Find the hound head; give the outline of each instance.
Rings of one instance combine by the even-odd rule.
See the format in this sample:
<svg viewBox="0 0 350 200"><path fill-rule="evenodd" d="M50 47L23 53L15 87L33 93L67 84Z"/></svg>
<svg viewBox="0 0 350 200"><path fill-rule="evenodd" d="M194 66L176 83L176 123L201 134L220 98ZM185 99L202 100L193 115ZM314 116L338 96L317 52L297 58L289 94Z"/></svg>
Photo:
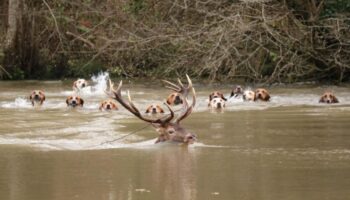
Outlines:
<svg viewBox="0 0 350 200"><path fill-rule="evenodd" d="M82 107L84 103L84 101L81 97L74 95L67 97L66 102L67 106L70 107L78 107L76 106Z"/></svg>
<svg viewBox="0 0 350 200"><path fill-rule="evenodd" d="M329 103L327 104L335 103L339 103L338 99L337 99L333 93L329 92L325 92L321 97L319 101L321 103Z"/></svg>
<svg viewBox="0 0 350 200"><path fill-rule="evenodd" d="M255 98L256 100L269 101L270 97L270 96L267 90L263 88L258 88L257 90L256 88L255 95L256 97Z"/></svg>
<svg viewBox="0 0 350 200"><path fill-rule="evenodd" d="M223 100L223 99L219 97L216 97L212 99L209 104L211 108L217 109L221 109L225 107L225 100Z"/></svg>
<svg viewBox="0 0 350 200"><path fill-rule="evenodd" d="M118 110L118 108L116 104L113 100L109 99L107 100L105 100L100 103L100 105L99 109L102 110L108 111L109 110Z"/></svg>
<svg viewBox="0 0 350 200"><path fill-rule="evenodd" d="M84 79L80 79L76 80L73 84L73 90L78 91L88 86L88 82Z"/></svg>
<svg viewBox="0 0 350 200"><path fill-rule="evenodd" d="M246 101L254 101L256 100L256 96L254 91L250 90L246 90L245 92L244 90L243 96L243 100Z"/></svg>
<svg viewBox="0 0 350 200"><path fill-rule="evenodd" d="M174 92L175 93L171 93L168 97L166 101L168 105L178 105L183 103L183 101L182 97L180 93Z"/></svg>
<svg viewBox="0 0 350 200"><path fill-rule="evenodd" d="M36 105L42 105L45 100L45 95L43 91L41 90L36 90L32 91L32 92L29 98L30 98L30 100L33 106Z"/></svg>
<svg viewBox="0 0 350 200"><path fill-rule="evenodd" d="M163 108L159 105L155 104L151 104L153 105L148 106L145 112L146 113L151 114L155 114L164 113L164 112Z"/></svg>

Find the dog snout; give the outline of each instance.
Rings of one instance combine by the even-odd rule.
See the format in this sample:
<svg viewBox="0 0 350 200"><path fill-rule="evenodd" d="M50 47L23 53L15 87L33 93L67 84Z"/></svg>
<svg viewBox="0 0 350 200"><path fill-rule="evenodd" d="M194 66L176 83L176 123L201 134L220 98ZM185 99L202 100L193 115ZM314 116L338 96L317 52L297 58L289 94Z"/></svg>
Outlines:
<svg viewBox="0 0 350 200"><path fill-rule="evenodd" d="M157 112L156 108L152 108L152 112L155 113Z"/></svg>
<svg viewBox="0 0 350 200"><path fill-rule="evenodd" d="M72 100L71 104L72 102L72 105L76 105L77 104L76 100Z"/></svg>
<svg viewBox="0 0 350 200"><path fill-rule="evenodd" d="M107 109L111 109L111 105L108 104L106 107Z"/></svg>
<svg viewBox="0 0 350 200"><path fill-rule="evenodd" d="M217 103L217 108L221 108L222 106L222 104L221 103Z"/></svg>
<svg viewBox="0 0 350 200"><path fill-rule="evenodd" d="M86 87L86 84L84 83L83 82L82 87Z"/></svg>

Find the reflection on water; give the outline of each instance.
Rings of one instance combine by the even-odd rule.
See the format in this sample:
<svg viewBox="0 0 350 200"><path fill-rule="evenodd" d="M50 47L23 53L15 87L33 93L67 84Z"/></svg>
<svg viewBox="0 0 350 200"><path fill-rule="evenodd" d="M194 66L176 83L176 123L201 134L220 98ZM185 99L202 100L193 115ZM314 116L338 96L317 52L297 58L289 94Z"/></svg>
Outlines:
<svg viewBox="0 0 350 200"><path fill-rule="evenodd" d="M2 94L0 98L0 199L12 200L69 199L95 200L100 199L120 200L131 199L182 199L186 200L219 199L267 199L271 200L292 199L347 199L350 194L350 138L349 134L350 102L350 90L346 87L332 87L342 103L336 105L321 105L317 103L319 95L326 89L322 87L271 88L272 101L267 103L249 103L234 99L228 101L224 110L217 112L207 108L207 96L214 88L197 84L198 104L193 114L182 124L188 129L198 135L199 140L196 144L189 147L169 143L154 145L155 130L132 116L123 109L115 112L102 112L98 110L98 103L107 97L103 93L107 73L97 77L89 89L81 94L87 104L84 108L76 110L66 108L65 99L71 92L71 82L0 82ZM169 92L161 87L152 88L156 83L148 85L129 83L124 86L130 91L138 107L143 111L150 103L162 103ZM31 89L45 89L47 100L42 108L32 108L27 98ZM230 86L223 85L221 89L228 95Z"/></svg>

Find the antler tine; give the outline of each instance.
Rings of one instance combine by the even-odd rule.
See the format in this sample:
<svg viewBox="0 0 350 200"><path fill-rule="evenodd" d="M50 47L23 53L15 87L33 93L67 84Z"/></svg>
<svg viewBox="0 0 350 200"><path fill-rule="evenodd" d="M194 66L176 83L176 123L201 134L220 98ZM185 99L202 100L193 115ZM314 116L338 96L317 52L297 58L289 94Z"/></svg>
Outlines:
<svg viewBox="0 0 350 200"><path fill-rule="evenodd" d="M193 88L193 85L191 80L187 74L186 73L186 77L188 82L188 86L189 88Z"/></svg>
<svg viewBox="0 0 350 200"><path fill-rule="evenodd" d="M186 75L186 79L187 77L188 84L187 88L183 87L182 86L183 92L182 90L184 97L183 110L179 116L176 120L175 122L178 123L182 120L184 119L191 114L194 107L196 103L196 93L191 80L187 74ZM188 103L187 96L189 91L192 91L193 98L192 99L192 103L190 106Z"/></svg>
<svg viewBox="0 0 350 200"><path fill-rule="evenodd" d="M163 121L163 123L166 123L171 121L174 117L174 112L171 108L167 103L164 103L164 104L168 109L170 112L170 113L169 117L165 118Z"/></svg>
<svg viewBox="0 0 350 200"><path fill-rule="evenodd" d="M129 90L127 92L129 104L133 110L134 112L139 113L141 113L139 111L134 104L131 99L130 93Z"/></svg>
<svg viewBox="0 0 350 200"><path fill-rule="evenodd" d="M164 86L167 88L175 91L178 92L182 89L177 85L171 82L166 80L161 80L167 84L169 85Z"/></svg>
<svg viewBox="0 0 350 200"><path fill-rule="evenodd" d="M179 78L178 77L178 82L182 89L184 86Z"/></svg>

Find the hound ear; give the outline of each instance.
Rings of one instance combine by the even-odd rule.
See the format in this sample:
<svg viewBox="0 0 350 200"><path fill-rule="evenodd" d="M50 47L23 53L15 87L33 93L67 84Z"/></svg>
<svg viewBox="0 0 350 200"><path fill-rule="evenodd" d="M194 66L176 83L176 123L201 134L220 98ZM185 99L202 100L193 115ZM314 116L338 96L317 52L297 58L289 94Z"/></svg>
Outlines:
<svg viewBox="0 0 350 200"><path fill-rule="evenodd" d="M334 95L333 97L333 102L335 103L339 103L339 101Z"/></svg>
<svg viewBox="0 0 350 200"><path fill-rule="evenodd" d="M166 102L168 105L171 105L171 103L168 98Z"/></svg>
<svg viewBox="0 0 350 200"><path fill-rule="evenodd" d="M105 102L101 102L99 108L99 110L102 110L104 103Z"/></svg>
<svg viewBox="0 0 350 200"><path fill-rule="evenodd" d="M84 101L81 97L80 99L81 104L83 107L84 103Z"/></svg>
<svg viewBox="0 0 350 200"><path fill-rule="evenodd" d="M214 95L210 94L209 97L209 101L213 100L212 99L212 96Z"/></svg>
<svg viewBox="0 0 350 200"><path fill-rule="evenodd" d="M67 97L66 101L67 107L69 104L68 99Z"/></svg>
<svg viewBox="0 0 350 200"><path fill-rule="evenodd" d="M145 113L149 113L149 109L148 108L145 112Z"/></svg>
<svg viewBox="0 0 350 200"><path fill-rule="evenodd" d="M270 95L268 94L266 94L266 101L269 101L270 99Z"/></svg>
<svg viewBox="0 0 350 200"><path fill-rule="evenodd" d="M230 95L230 98L234 96L235 95L233 91L232 91Z"/></svg>
<svg viewBox="0 0 350 200"><path fill-rule="evenodd" d="M324 103L325 101L323 96L319 99L319 103Z"/></svg>
<svg viewBox="0 0 350 200"><path fill-rule="evenodd" d="M225 101L227 101L227 99L225 98L223 94L221 94L221 98Z"/></svg>
<svg viewBox="0 0 350 200"><path fill-rule="evenodd" d="M31 96L30 94L29 99L32 100L32 95Z"/></svg>

